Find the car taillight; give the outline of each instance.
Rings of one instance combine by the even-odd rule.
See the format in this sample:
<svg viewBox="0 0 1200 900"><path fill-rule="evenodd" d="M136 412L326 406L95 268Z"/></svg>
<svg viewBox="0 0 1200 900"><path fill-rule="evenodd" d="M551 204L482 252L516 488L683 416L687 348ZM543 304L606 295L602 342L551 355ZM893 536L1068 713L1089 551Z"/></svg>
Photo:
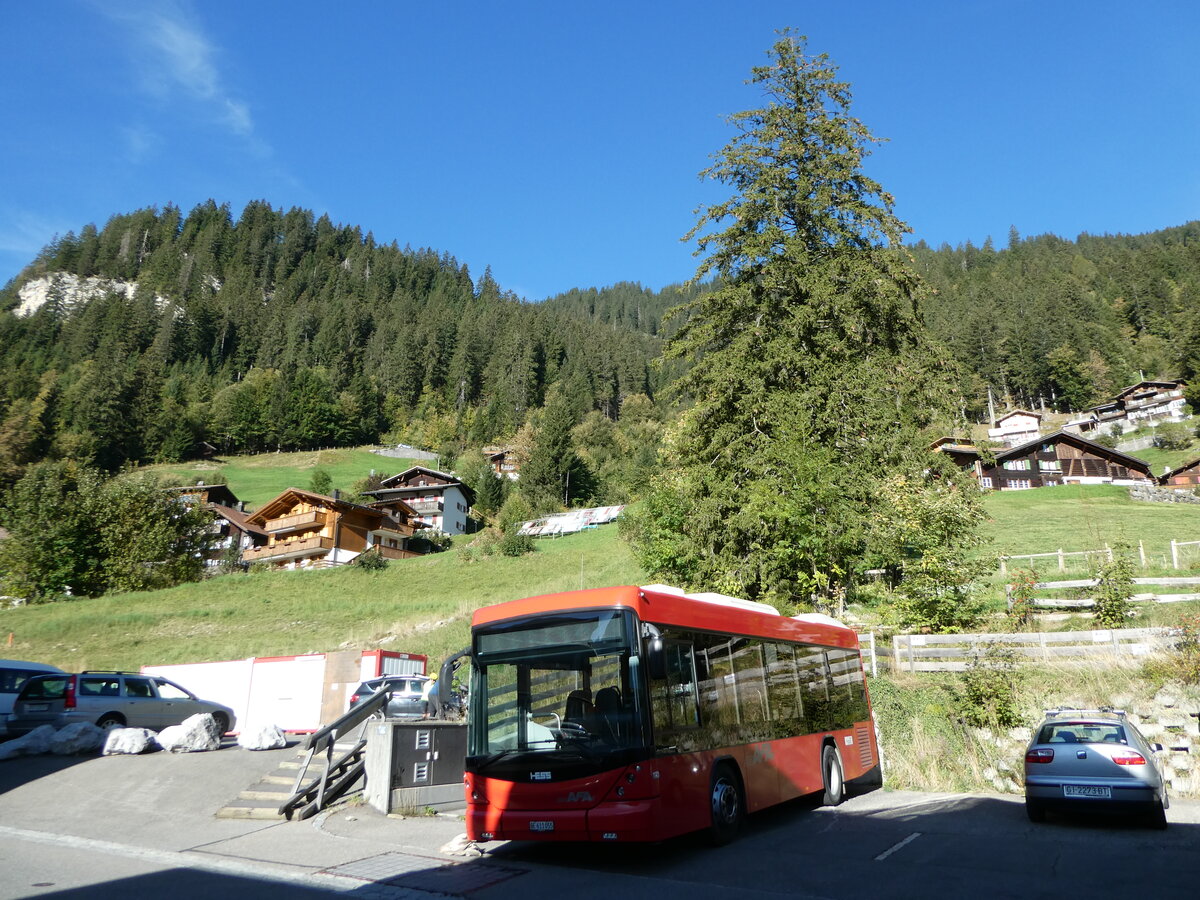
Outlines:
<svg viewBox="0 0 1200 900"><path fill-rule="evenodd" d="M1028 763L1049 763L1053 761L1054 755L1053 749L1046 748L1044 749L1034 749L1030 750L1026 753L1025 760Z"/></svg>
<svg viewBox="0 0 1200 900"><path fill-rule="evenodd" d="M1114 754L1111 758L1114 763L1127 766L1136 765L1146 765L1146 760L1140 753L1130 752L1126 752L1119 754Z"/></svg>
<svg viewBox="0 0 1200 900"><path fill-rule="evenodd" d="M359 702L360 698L360 694L354 693L350 698L350 703L355 704Z"/></svg>
<svg viewBox="0 0 1200 900"><path fill-rule="evenodd" d="M64 704L64 709L76 709L76 688L75 677L65 679Z"/></svg>

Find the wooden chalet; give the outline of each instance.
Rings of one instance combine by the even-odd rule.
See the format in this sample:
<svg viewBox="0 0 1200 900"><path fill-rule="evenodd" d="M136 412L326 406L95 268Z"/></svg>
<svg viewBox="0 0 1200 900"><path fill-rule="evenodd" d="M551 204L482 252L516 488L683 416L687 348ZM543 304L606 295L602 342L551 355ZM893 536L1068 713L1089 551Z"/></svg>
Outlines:
<svg viewBox="0 0 1200 900"><path fill-rule="evenodd" d="M231 547L237 547L238 558L244 560L245 552L264 545L269 541L269 534L262 528L250 522L250 514L240 509L216 503L208 503L207 508L214 514L213 531L219 536L205 559L205 566L215 567L220 564L229 552Z"/></svg>
<svg viewBox="0 0 1200 900"><path fill-rule="evenodd" d="M1018 446L1039 436L1042 416L1038 413L1022 409L1015 409L998 418L994 424L988 431L989 440L1003 443L1009 446Z"/></svg>
<svg viewBox="0 0 1200 900"><path fill-rule="evenodd" d="M401 500L366 506L296 488L289 488L247 518L247 524L261 529L268 536L265 545L243 551L243 560L249 563L262 562L281 568L308 568L349 563L367 549L375 549L386 559L401 559L421 555L409 548L409 539L422 527L413 509Z"/></svg>
<svg viewBox="0 0 1200 900"><path fill-rule="evenodd" d="M197 504L215 504L230 508L237 508L242 504L227 485L223 484L207 485L203 481L193 485L163 488L168 492L176 496L184 502L192 505Z"/></svg>
<svg viewBox="0 0 1200 900"><path fill-rule="evenodd" d="M1103 446L1074 433L1059 431L997 453L993 463L978 465L977 472L982 489L1012 490L1048 487L1064 484L1105 484L1126 485L1154 483L1148 462Z"/></svg>
<svg viewBox="0 0 1200 900"><path fill-rule="evenodd" d="M981 456L980 450L972 444L950 437L942 437L929 446L930 451L943 453L962 469L977 469ZM976 470L976 475L980 474Z"/></svg>
<svg viewBox="0 0 1200 900"><path fill-rule="evenodd" d="M497 477L507 478L511 480L519 480L520 474L520 463L514 451L509 448L499 447L484 447L482 452Z"/></svg>
<svg viewBox="0 0 1200 900"><path fill-rule="evenodd" d="M448 534L462 534L468 531L470 509L475 499L474 491L454 475L420 466L413 467L384 480L379 488L366 494L378 499L372 506L380 506L393 502L402 502L412 509L423 524L435 530Z"/></svg>
<svg viewBox="0 0 1200 900"><path fill-rule="evenodd" d="M1158 480L1159 484L1164 487L1182 490L1193 489L1200 486L1200 457L1175 469L1164 473Z"/></svg>
<svg viewBox="0 0 1200 900"><path fill-rule="evenodd" d="M1118 433L1133 430L1140 425L1166 420L1179 421L1183 415L1185 382L1177 380L1142 381L1123 390L1113 398L1088 409L1083 418L1069 424L1079 426L1082 432L1093 430L1111 433Z"/></svg>

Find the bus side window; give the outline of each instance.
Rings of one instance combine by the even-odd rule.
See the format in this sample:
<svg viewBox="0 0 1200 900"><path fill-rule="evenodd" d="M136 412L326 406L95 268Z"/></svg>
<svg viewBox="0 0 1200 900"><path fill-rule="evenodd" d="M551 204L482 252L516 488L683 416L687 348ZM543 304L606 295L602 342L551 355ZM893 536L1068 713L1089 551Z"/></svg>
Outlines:
<svg viewBox="0 0 1200 900"><path fill-rule="evenodd" d="M795 649L792 645L784 643L775 644L768 643L763 645L766 652L768 694L772 720L791 719L802 719L804 713L799 678L796 667Z"/></svg>

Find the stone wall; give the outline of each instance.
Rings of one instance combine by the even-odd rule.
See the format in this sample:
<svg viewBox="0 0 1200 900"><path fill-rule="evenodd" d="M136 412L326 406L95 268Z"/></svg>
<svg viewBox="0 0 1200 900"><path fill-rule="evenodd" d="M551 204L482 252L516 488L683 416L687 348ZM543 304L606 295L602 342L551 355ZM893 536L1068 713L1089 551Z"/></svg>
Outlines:
<svg viewBox="0 0 1200 900"><path fill-rule="evenodd" d="M1115 708L1125 709L1128 717L1151 743L1160 743L1164 748L1157 757L1171 796L1196 798L1200 796L1200 697L1200 688L1169 683L1148 701L1129 696L1113 696L1112 703ZM998 733L987 729L972 729L977 740L989 750L995 763L984 771L984 776L994 789L1003 793L1023 793L1023 765L1024 753L1034 725Z"/></svg>
<svg viewBox="0 0 1200 900"><path fill-rule="evenodd" d="M1200 497L1190 491L1180 491L1147 485L1135 485L1130 487L1130 498L1135 501L1169 503L1200 503Z"/></svg>

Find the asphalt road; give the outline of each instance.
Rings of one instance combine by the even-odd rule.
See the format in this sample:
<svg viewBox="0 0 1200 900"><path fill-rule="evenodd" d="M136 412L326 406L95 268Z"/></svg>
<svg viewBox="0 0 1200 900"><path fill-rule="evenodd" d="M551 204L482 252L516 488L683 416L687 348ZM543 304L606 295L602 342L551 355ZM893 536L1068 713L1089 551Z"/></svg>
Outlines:
<svg viewBox="0 0 1200 900"><path fill-rule="evenodd" d="M214 819L215 810L294 750L255 754L228 747L215 753L75 760L50 757L0 762L0 898L257 898L343 895L409 900L447 894L475 898L622 898L844 898L1098 898L1140 896L1151 890L1169 897L1197 896L1200 877L1200 804L1175 801L1166 832L1121 820L1054 818L1044 826L1028 823L1019 797L996 795L941 795L878 791L829 809L802 800L753 816L738 842L713 849L694 836L655 846L528 844L489 845L483 856L453 856L441 850L463 827L455 817L389 819L365 807L346 806L309 821L272 823Z"/></svg>

